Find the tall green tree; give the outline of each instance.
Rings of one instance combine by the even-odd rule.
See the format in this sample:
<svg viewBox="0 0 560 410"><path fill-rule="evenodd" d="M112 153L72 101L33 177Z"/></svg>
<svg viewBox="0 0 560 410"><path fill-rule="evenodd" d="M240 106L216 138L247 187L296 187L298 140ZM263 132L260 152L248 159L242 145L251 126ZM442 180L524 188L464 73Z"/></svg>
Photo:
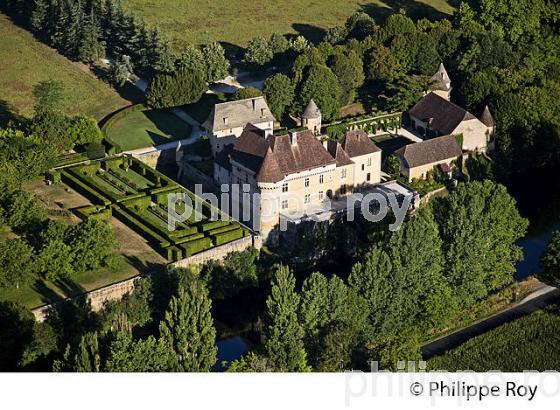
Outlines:
<svg viewBox="0 0 560 410"><path fill-rule="evenodd" d="M274 58L273 50L268 40L262 37L256 37L251 40L245 52L244 58L244 62L255 65L259 66L263 66L272 60L273 56Z"/></svg>
<svg viewBox="0 0 560 410"><path fill-rule="evenodd" d="M190 372L208 372L216 361L216 351L215 342L216 334L211 313L211 302L201 282L193 278L187 283L185 288L180 289L178 295L172 297L164 319L160 324L160 337L175 354L175 358L172 370Z"/></svg>
<svg viewBox="0 0 560 410"><path fill-rule="evenodd" d="M224 79L228 74L230 64L225 55L225 51L221 44L214 42L201 47L206 71L206 82L213 82Z"/></svg>
<svg viewBox="0 0 560 410"><path fill-rule="evenodd" d="M500 288L512 282L516 262L522 259L521 249L514 243L525 235L528 223L518 212L515 199L511 197L504 186L485 179L485 181L461 185L438 204L436 211L442 236L445 259L445 277L462 306L469 306L478 300L487 296L489 292Z"/></svg>
<svg viewBox="0 0 560 410"><path fill-rule="evenodd" d="M341 105L341 100L342 90L337 77L329 68L323 65L314 65L310 67L299 88L299 93L298 103L294 110L300 114L312 98L321 111L323 119L329 121L338 117Z"/></svg>
<svg viewBox="0 0 560 410"><path fill-rule="evenodd" d="M543 271L540 275L541 277L550 282L556 284L560 283L560 231L555 231L552 236L550 243L548 245L547 249L540 259L540 265Z"/></svg>
<svg viewBox="0 0 560 410"><path fill-rule="evenodd" d="M300 298L295 291L295 279L287 266L279 266L273 278L271 293L266 302L266 339L265 348L268 356L278 370L286 372L308 371L307 358L303 342L304 330L298 321L297 312Z"/></svg>
<svg viewBox="0 0 560 410"><path fill-rule="evenodd" d="M14 287L19 289L21 287L31 283L36 279L37 266L34 260L34 256L33 249L24 241L20 239L11 239L0 245L0 288Z"/></svg>
<svg viewBox="0 0 560 410"><path fill-rule="evenodd" d="M287 108L293 103L295 90L292 80L290 78L283 74L278 73L266 79L264 86L264 93L268 105L271 111L277 120L281 120L286 112Z"/></svg>

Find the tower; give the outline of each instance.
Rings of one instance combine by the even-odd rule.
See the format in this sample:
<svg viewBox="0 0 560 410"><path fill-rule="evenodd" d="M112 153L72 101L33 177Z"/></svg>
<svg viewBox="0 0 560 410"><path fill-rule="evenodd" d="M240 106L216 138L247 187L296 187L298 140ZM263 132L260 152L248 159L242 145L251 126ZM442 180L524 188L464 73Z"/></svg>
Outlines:
<svg viewBox="0 0 560 410"><path fill-rule="evenodd" d="M301 116L301 126L306 128L311 131L317 136L321 134L322 115L319 109L315 103L312 98L304 112Z"/></svg>
<svg viewBox="0 0 560 410"><path fill-rule="evenodd" d="M452 88L451 84L451 80L443 64L441 62L437 71L430 79L433 84L432 89L433 87L433 92L450 101L450 97Z"/></svg>

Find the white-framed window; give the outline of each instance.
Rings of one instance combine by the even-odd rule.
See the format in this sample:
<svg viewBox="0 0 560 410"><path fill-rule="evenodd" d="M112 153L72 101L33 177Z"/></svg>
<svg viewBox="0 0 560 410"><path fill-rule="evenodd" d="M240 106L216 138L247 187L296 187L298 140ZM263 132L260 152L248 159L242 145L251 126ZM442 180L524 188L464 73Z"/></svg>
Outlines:
<svg viewBox="0 0 560 410"><path fill-rule="evenodd" d="M282 200L281 205L282 209L287 209L288 207L288 200Z"/></svg>
<svg viewBox="0 0 560 410"><path fill-rule="evenodd" d="M319 191L318 195L320 200L323 200L324 198L324 191Z"/></svg>
<svg viewBox="0 0 560 410"><path fill-rule="evenodd" d="M282 192L288 192L288 182L284 182L282 185Z"/></svg>
<svg viewBox="0 0 560 410"><path fill-rule="evenodd" d="M367 165L368 167L372 165L372 160L373 159L369 158L367 160Z"/></svg>
<svg viewBox="0 0 560 410"><path fill-rule="evenodd" d="M311 201L311 196L310 194L306 194L304 198L304 202L305 204L309 204Z"/></svg>
<svg viewBox="0 0 560 410"><path fill-rule="evenodd" d="M321 174L319 177L319 182L321 185L324 181L324 175Z"/></svg>
<svg viewBox="0 0 560 410"><path fill-rule="evenodd" d="M310 183L310 182L309 178L305 178L304 183L305 187L309 187Z"/></svg>
<svg viewBox="0 0 560 410"><path fill-rule="evenodd" d="M341 171L341 179L345 179L347 176L347 169L345 168L344 167Z"/></svg>

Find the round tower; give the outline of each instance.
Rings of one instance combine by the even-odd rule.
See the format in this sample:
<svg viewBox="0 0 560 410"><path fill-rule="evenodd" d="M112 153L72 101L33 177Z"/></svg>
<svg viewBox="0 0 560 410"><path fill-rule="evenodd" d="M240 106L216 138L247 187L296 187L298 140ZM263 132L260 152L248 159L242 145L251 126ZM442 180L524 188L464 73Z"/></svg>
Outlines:
<svg viewBox="0 0 560 410"><path fill-rule="evenodd" d="M304 112L301 116L301 126L306 128L311 131L317 136L321 134L322 118L321 112L315 103L312 98Z"/></svg>

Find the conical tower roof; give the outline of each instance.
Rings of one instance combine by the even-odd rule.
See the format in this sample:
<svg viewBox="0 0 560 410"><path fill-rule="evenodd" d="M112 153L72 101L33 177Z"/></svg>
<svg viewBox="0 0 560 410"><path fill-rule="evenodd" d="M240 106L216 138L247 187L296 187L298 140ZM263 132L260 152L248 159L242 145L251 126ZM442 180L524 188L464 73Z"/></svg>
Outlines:
<svg viewBox="0 0 560 410"><path fill-rule="evenodd" d="M443 90L447 91L451 89L451 80L443 64L444 63L440 63L439 67L436 73L432 76L430 80L436 83L437 86Z"/></svg>
<svg viewBox="0 0 560 410"><path fill-rule="evenodd" d="M311 99L307 107L302 115L302 118L306 118L308 119L321 117L321 113L319 109L313 99Z"/></svg>
<svg viewBox="0 0 560 410"><path fill-rule="evenodd" d="M480 121L488 127L492 127L495 125L494 120L489 109L488 105L486 105L484 110L480 118Z"/></svg>

